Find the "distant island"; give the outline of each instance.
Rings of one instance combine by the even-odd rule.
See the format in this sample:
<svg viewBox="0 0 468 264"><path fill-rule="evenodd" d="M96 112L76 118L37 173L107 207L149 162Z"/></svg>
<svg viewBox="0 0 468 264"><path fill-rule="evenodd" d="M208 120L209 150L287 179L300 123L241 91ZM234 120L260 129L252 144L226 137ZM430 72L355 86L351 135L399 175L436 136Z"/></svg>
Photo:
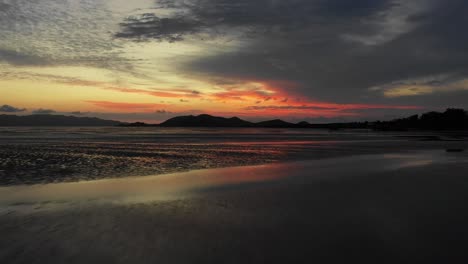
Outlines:
<svg viewBox="0 0 468 264"><path fill-rule="evenodd" d="M114 126L123 125L126 123L111 120L107 120L91 117L80 117L59 115L41 114L35 115L20 116L14 115L0 115L0 126L4 127L9 126L13 127L16 126L81 126Z"/></svg>
<svg viewBox="0 0 468 264"><path fill-rule="evenodd" d="M194 116L192 115L175 117L159 124L149 124L141 122L131 123L95 118L57 115L31 115L27 116L5 115L0 115L0 126L111 126L134 127L219 127L242 128L309 128L334 130L345 129L368 129L384 131L430 130L468 130L468 114L466 110L450 108L443 112L430 112L419 115L414 115L406 118L402 118L389 121L376 121L318 124L312 124L304 121L297 123L291 123L278 119L259 122L251 122L235 117L230 118L218 117L205 114Z"/></svg>
<svg viewBox="0 0 468 264"><path fill-rule="evenodd" d="M148 126L171 127L247 127L270 128L309 128L334 130L345 129L368 129L385 131L386 130L400 131L409 130L468 130L468 113L462 109L449 108L444 112L430 112L419 115L415 115L405 118L397 119L389 121L374 121L337 123L313 124L304 121L297 123L291 123L278 119L260 122L255 123L243 120L237 117L227 118L213 116L205 114L194 116L181 116L172 118L160 124L147 124L139 122L137 123L124 124L121 126Z"/></svg>

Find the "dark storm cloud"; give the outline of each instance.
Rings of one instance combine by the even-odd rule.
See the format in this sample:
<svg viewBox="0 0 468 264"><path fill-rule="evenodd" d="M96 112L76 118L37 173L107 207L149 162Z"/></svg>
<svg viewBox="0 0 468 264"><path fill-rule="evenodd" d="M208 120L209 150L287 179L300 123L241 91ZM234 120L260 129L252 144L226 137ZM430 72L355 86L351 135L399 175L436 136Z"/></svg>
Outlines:
<svg viewBox="0 0 468 264"><path fill-rule="evenodd" d="M8 8L9 10L11 6L9 4L0 2L0 11L4 12L8 10Z"/></svg>
<svg viewBox="0 0 468 264"><path fill-rule="evenodd" d="M277 33L283 33L309 26L314 23L322 23L321 18L314 15L322 13L339 19L357 17L371 13L381 7L386 2L380 1L360 0L349 2L336 0L328 1L323 0L315 1L296 0L288 1L266 0L241 0L237 1L225 0L198 0L186 1L182 0L168 1L157 1L157 9L166 9L174 11L169 15L159 15L155 13L149 13L128 17L121 25L121 32L117 33L115 37L142 39L152 39L174 41L183 40L184 36L200 33L205 33L212 36L220 36L228 34L231 30L243 30L246 35L254 38L256 34Z"/></svg>
<svg viewBox="0 0 468 264"><path fill-rule="evenodd" d="M0 112L7 113L14 113L23 112L27 110L24 108L18 108L8 105L2 105L4 106L0 106Z"/></svg>
<svg viewBox="0 0 468 264"><path fill-rule="evenodd" d="M122 31L116 34L116 37L121 38L151 39L164 40L171 42L182 40L182 35L192 34L199 31L199 25L196 20L190 18L186 18L182 16L170 18L159 18L154 14L149 13L127 18L125 22L121 23Z"/></svg>
<svg viewBox="0 0 468 264"><path fill-rule="evenodd" d="M0 62L6 62L12 65L21 66L27 65L29 66L46 65L48 64L47 60L44 59L40 57L34 55L30 55L21 53L11 50L0 49Z"/></svg>
<svg viewBox="0 0 468 264"><path fill-rule="evenodd" d="M243 0L239 1L217 0L191 0L187 1L158 1L158 7L175 10L162 21L158 12L141 19L133 18L122 24L122 37L176 41L200 36L241 38L246 44L237 50L198 58L185 66L185 71L195 74L254 80L289 80L301 85L293 91L313 98L338 102L400 103L401 98L386 98L383 92L372 91L373 87L385 85L399 81L417 79L443 74L449 74L460 79L468 78L468 35L462 31L468 24L468 2L461 0L446 1L428 0L402 1L398 0L347 1L303 0L284 1L266 0ZM421 101L417 96L403 99L409 103L417 103ZM426 98L439 96L437 86ZM450 105L450 100L438 104Z"/></svg>

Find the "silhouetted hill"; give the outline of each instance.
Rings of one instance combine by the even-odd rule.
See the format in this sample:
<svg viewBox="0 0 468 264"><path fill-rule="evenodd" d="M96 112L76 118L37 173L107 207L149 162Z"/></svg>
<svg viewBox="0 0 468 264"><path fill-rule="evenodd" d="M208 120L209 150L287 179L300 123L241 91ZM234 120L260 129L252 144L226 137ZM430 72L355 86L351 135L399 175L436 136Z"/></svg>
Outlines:
<svg viewBox="0 0 468 264"><path fill-rule="evenodd" d="M197 116L181 116L172 118L160 124L160 126L167 127L247 127L270 128L317 128L328 129L351 128L362 128L362 123L348 123L326 124L311 124L305 121L300 122L296 124L287 122L279 119L264 121L256 123L246 121L236 117L228 118L218 117L204 114ZM134 124L129 124L126 126L141 126L141 123L136 123ZM154 126L147 124L143 124L147 126ZM367 122L366 127L367 129Z"/></svg>
<svg viewBox="0 0 468 264"><path fill-rule="evenodd" d="M275 128L292 128L297 126L298 125L294 124L278 119L274 119L276 120L271 120L267 121L259 122L255 124L256 127L260 127Z"/></svg>
<svg viewBox="0 0 468 264"><path fill-rule="evenodd" d="M160 125L158 124L149 124L142 122L136 122L132 123L123 123L118 125L118 126L123 127L156 127Z"/></svg>
<svg viewBox="0 0 468 264"><path fill-rule="evenodd" d="M405 118L397 119L389 121L359 122L316 124L311 124L307 122L303 121L296 124L291 123L278 119L254 123L243 120L236 117L230 118L216 117L208 115L190 116L183 116L172 118L161 124L159 126L170 127L254 127L277 128L310 128L336 130L343 129L362 129L385 130L468 130L468 113L462 109L447 109L444 113L434 112L425 113L420 116L416 115Z"/></svg>
<svg viewBox="0 0 468 264"><path fill-rule="evenodd" d="M189 115L191 116L181 116L172 118L160 124L160 126L165 127L253 127L276 128L294 128L299 126L295 124L286 122L278 119L274 120L265 121L257 123L253 123L248 121L243 120L237 117L228 118L211 116L212 115L204 114L197 116Z"/></svg>
<svg viewBox="0 0 468 264"><path fill-rule="evenodd" d="M8 115L0 115L0 126L114 126L122 124L122 122L109 120L105 120L97 118L85 117L80 117L57 115L30 115L26 116Z"/></svg>
<svg viewBox="0 0 468 264"><path fill-rule="evenodd" d="M217 117L205 114L195 116L191 115L189 116L181 116L172 118L160 124L160 126L167 127L252 127L254 124L236 117L230 118Z"/></svg>
<svg viewBox="0 0 468 264"><path fill-rule="evenodd" d="M335 130L344 129L363 129L403 131L408 130L468 130L468 113L462 109L455 109L451 108L443 112L430 112L420 115L414 115L409 117L387 121L337 123L321 124L313 124L303 121L296 124L291 123L278 119L255 123L243 120L237 117L228 118L211 116L206 114L174 117L160 124L148 124L140 122L132 123L127 123L110 120L105 120L97 118L56 115L31 115L27 116L7 115L0 115L0 126L128 126L143 127L150 126L173 127L253 127L276 128L310 128Z"/></svg>
<svg viewBox="0 0 468 264"><path fill-rule="evenodd" d="M299 128L308 128L312 125L311 124L305 121L303 121L298 123L295 125Z"/></svg>

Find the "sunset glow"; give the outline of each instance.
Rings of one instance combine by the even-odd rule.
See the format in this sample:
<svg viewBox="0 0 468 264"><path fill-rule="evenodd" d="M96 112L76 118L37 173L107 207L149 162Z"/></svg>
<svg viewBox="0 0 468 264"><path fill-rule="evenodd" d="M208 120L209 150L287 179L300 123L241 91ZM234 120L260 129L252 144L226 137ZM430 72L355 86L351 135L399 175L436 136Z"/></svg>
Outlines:
<svg viewBox="0 0 468 264"><path fill-rule="evenodd" d="M1 6L0 13L2 18L0 48L0 104L23 110L12 113L23 115L46 109L50 113L113 118L118 120L158 122L177 115L206 113L255 119L275 117L298 120L302 119L327 121L392 117L410 114L418 110L440 109L452 103L460 105L456 99L437 99L439 94L448 97L455 93L467 91L465 81L454 74L430 71L412 76L386 76L398 71L398 67L389 70L384 61L374 62L381 66L368 65L366 60L386 44L397 41L403 34L418 29L406 17L429 12L434 8L429 5L413 5L404 12L396 7L383 12L388 19L388 23L400 23L398 31L387 32L393 25L381 23L381 35L357 35L337 28L333 40L320 31L332 26L334 18L325 14L323 18L331 20L321 26L300 13L296 16L308 27L286 31L291 20L270 21L262 17L282 9L284 4L265 2L267 14L256 15L258 5L249 2L233 5L215 1L216 12L204 13L197 9L197 1L186 5L180 0L170 5L162 1L139 0L131 5L122 0L102 1L71 1L59 2L48 0L33 2L22 0L8 2ZM250 17L245 21L230 21L227 17L238 10ZM346 54L339 49L340 44L352 52ZM430 104L425 103L428 96L434 96ZM312 4L308 10L313 13L316 7ZM313 44L314 39L326 45ZM255 35L257 31L265 33Z"/></svg>

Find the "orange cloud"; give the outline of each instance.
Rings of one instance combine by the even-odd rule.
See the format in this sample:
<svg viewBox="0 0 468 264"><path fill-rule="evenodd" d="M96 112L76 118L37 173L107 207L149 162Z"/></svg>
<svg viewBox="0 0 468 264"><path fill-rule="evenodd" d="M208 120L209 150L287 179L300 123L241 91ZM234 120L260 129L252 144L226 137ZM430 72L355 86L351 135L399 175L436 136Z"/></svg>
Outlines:
<svg viewBox="0 0 468 264"><path fill-rule="evenodd" d="M104 88L102 89L109 90L117 91L119 92L130 93L145 94L157 97L172 98L193 98L200 97L201 93L197 91L193 91L181 89L174 89L170 91L162 90L158 90L154 89L150 90L141 89L127 88L107 87L109 88Z"/></svg>
<svg viewBox="0 0 468 264"><path fill-rule="evenodd" d="M230 113L237 113L241 116L254 116L286 117L302 116L307 117L318 116L325 117L358 116L366 114L361 110L384 109L413 110L422 108L417 106L373 104L344 104L311 100L300 96L296 88L300 85L292 82L273 80L265 80L243 81L239 81L213 84L218 90L202 93L185 89L174 89L170 90L109 87L103 89L126 93L130 93L145 94L151 96L177 99L171 110L175 111L174 106L180 110L187 110L187 107L195 107L203 112L212 113L212 105L218 105L224 102L223 111L217 113L223 115ZM122 111L152 111L168 106L163 104L124 103L101 101L86 101L99 107L113 109L118 109ZM202 100L199 102L193 102L194 97Z"/></svg>
<svg viewBox="0 0 468 264"><path fill-rule="evenodd" d="M214 100L224 101L235 100L233 101L263 100L269 97L269 94L265 92L252 90L229 90L231 91L227 91L216 93L210 94L210 98Z"/></svg>
<svg viewBox="0 0 468 264"><path fill-rule="evenodd" d="M64 77L60 79L59 80L56 76L56 82L61 83L72 85L80 86L97 87L101 87L107 85L108 85L108 83L97 81L92 81L75 78L68 78Z"/></svg>
<svg viewBox="0 0 468 264"><path fill-rule="evenodd" d="M400 105L370 104L343 104L327 102L314 101L307 98L302 98L296 89L300 85L291 81L271 80L263 80L247 81L244 85L238 83L233 85L228 85L226 91L213 94L210 95L212 98L225 101L233 100L242 101L251 101L257 104L264 103L270 103L270 105L250 106L244 109L251 110L264 110L287 111L333 110L337 111L352 110L375 109L422 109L418 106Z"/></svg>
<svg viewBox="0 0 468 264"><path fill-rule="evenodd" d="M224 102L235 101L253 101L251 102L263 101L276 100L277 97L284 97L285 92L282 92L282 89L278 88L281 82L265 81L250 81L229 83L224 85L218 85L219 89L224 90L206 95L212 100L216 100ZM284 88L289 87L293 87L294 85L284 82Z"/></svg>
<svg viewBox="0 0 468 264"><path fill-rule="evenodd" d="M116 110L129 111L154 111L162 107L166 107L168 105L162 104L140 103L132 103L120 102L98 101L86 101L84 102L92 104L98 107Z"/></svg>

